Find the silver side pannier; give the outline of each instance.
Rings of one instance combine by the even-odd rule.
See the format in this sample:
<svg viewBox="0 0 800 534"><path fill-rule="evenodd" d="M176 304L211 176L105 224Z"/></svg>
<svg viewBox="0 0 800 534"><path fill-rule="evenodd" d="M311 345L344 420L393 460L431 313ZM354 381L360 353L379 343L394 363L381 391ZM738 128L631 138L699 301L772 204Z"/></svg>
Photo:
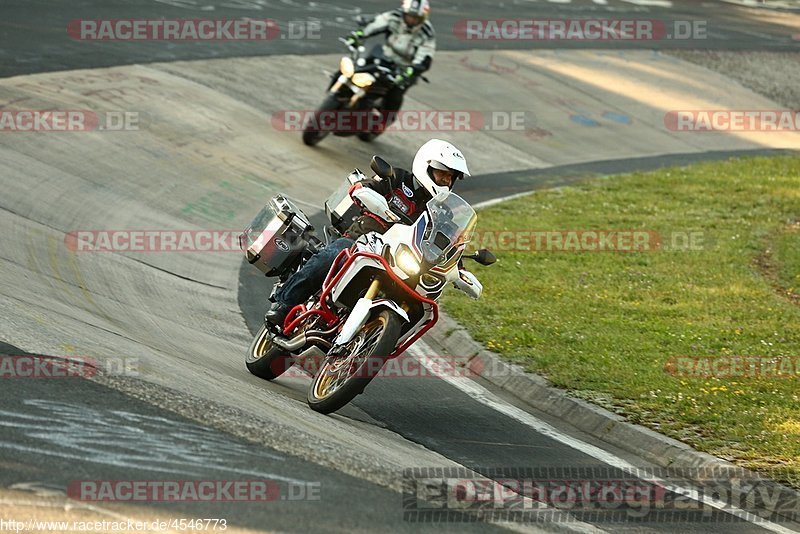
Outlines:
<svg viewBox="0 0 800 534"><path fill-rule="evenodd" d="M355 169L333 194L325 201L325 211L328 218L334 228L341 234L345 233L353 222L360 214L360 210L357 205L353 202L349 194L350 187L357 182L362 180L367 177L358 169Z"/></svg>
<svg viewBox="0 0 800 534"><path fill-rule="evenodd" d="M293 202L281 195L274 195L239 237L239 244L249 262L270 277L278 276L294 266L308 246L307 235L313 228L304 214Z"/></svg>

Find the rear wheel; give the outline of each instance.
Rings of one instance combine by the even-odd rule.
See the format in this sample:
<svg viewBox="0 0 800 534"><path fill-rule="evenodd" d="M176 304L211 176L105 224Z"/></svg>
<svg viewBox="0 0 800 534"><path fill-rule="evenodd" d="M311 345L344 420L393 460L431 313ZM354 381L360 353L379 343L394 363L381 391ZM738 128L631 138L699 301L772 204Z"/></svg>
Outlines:
<svg viewBox="0 0 800 534"><path fill-rule="evenodd" d="M344 406L364 390L369 383L379 371L390 354L394 351L401 332L402 320L398 315L389 310L382 310L368 321L345 348L346 354L340 357L327 357L308 391L308 405L315 411L326 414L334 412Z"/></svg>
<svg viewBox="0 0 800 534"><path fill-rule="evenodd" d="M331 131L323 131L319 130L320 120L321 113L338 109L340 104L334 95L328 95L314 114L313 120L309 120L305 126L302 136L303 142L309 146L313 146L317 144L328 135Z"/></svg>
<svg viewBox="0 0 800 534"><path fill-rule="evenodd" d="M256 376L268 380L272 380L283 374L293 363L292 357L272 342L271 334L266 325L263 325L254 338L248 350L245 363L249 371Z"/></svg>

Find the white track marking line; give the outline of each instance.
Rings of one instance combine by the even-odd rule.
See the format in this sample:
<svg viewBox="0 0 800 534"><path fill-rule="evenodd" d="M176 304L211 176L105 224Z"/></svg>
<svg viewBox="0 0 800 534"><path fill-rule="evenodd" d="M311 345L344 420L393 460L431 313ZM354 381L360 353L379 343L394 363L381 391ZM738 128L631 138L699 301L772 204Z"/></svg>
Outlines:
<svg viewBox="0 0 800 534"><path fill-rule="evenodd" d="M640 469L621 458L600 448L564 434L552 426L529 413L505 402L474 381L448 373L447 377L438 372L439 367L436 361L425 355L435 353L424 341L419 341L407 350L415 357L433 374L460 390L478 402L495 410L533 429L542 434L611 466L636 476ZM721 503L705 495L700 496L696 489L683 487L656 477L647 476L648 481L659 485L669 491L686 496L691 499L754 524L764 529L780 534L797 534L795 531L763 519L749 512L734 507L726 508L726 503Z"/></svg>
<svg viewBox="0 0 800 534"><path fill-rule="evenodd" d="M621 1L640 6L645 6L664 7L669 8L673 6L673 3L669 0L621 0Z"/></svg>
<svg viewBox="0 0 800 534"><path fill-rule="evenodd" d="M477 211L477 210L491 206L497 204L510 200L530 195L535 193L538 191L526 191L528 192L519 193L496 199L493 199L474 204L472 204L473 208Z"/></svg>
<svg viewBox="0 0 800 534"><path fill-rule="evenodd" d="M800 4L796 1L791 1L771 0L767 1L759 0L720 0L722 1L731 4L754 8L758 8L773 9L777 8L790 9L796 9L800 8Z"/></svg>
<svg viewBox="0 0 800 534"><path fill-rule="evenodd" d="M61 503L57 503L38 501L31 501L0 499L0 505L15 506L27 506L34 507L81 509L87 510L112 517L116 519L126 521L133 518L108 510L98 506L70 500ZM45 520L41 520L40 523L45 523Z"/></svg>

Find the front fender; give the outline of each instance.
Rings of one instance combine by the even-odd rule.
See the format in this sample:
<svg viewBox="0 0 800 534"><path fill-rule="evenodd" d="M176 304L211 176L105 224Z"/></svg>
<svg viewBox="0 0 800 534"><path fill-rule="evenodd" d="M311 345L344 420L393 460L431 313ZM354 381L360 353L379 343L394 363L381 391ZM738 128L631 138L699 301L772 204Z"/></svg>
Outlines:
<svg viewBox="0 0 800 534"><path fill-rule="evenodd" d="M349 79L342 75L339 76L339 77L328 90L328 94L347 104L349 108L352 107L368 94L365 90L354 85Z"/></svg>
<svg viewBox="0 0 800 534"><path fill-rule="evenodd" d="M335 341L335 345L342 345L348 343L363 326L371 315L373 315L373 310L387 308L398 314L406 323L410 322L408 315L401 307L394 302L386 299L381 299L373 301L361 297L356 304L348 317Z"/></svg>
<svg viewBox="0 0 800 534"><path fill-rule="evenodd" d="M328 90L328 95L335 98L341 102L349 102L352 96L353 96L353 92L347 84L340 81L336 81Z"/></svg>
<svg viewBox="0 0 800 534"><path fill-rule="evenodd" d="M373 301L371 306L370 311L377 309L383 308L387 308L393 311L401 317L406 323L410 323L410 318L408 316L406 311L396 303L393 301L385 299L378 299L380 300Z"/></svg>

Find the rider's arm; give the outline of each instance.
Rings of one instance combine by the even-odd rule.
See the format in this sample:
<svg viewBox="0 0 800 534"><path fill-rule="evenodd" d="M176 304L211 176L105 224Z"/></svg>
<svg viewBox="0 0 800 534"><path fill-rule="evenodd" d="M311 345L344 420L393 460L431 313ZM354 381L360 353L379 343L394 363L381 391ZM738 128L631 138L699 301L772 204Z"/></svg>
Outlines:
<svg viewBox="0 0 800 534"><path fill-rule="evenodd" d="M391 191L391 184L385 179L367 178L355 184L363 187L367 187L374 190L384 196L388 195Z"/></svg>
<svg viewBox="0 0 800 534"><path fill-rule="evenodd" d="M349 193L355 202L362 207L362 214L366 208L366 211L378 215L384 220L392 222L396 222L400 219L392 211L384 199L388 199L394 189L398 188L405 177L412 174L400 168L396 168L393 176L381 179L375 178L367 178L363 179L351 186ZM359 190L369 189L379 194L383 199L377 199L359 198ZM368 205L372 205L371 209ZM380 205L379 209L375 209Z"/></svg>
<svg viewBox="0 0 800 534"><path fill-rule="evenodd" d="M422 34L426 37L424 41L417 49L413 61L413 66L417 72L423 72L429 69L436 50L436 41L434 31L431 25L426 23L421 29Z"/></svg>
<svg viewBox="0 0 800 534"><path fill-rule="evenodd" d="M368 38L379 34L388 32L391 19L397 16L395 11L387 11L389 12L382 13L375 17L375 19L359 31L362 33L363 38Z"/></svg>
<svg viewBox="0 0 800 534"><path fill-rule="evenodd" d="M406 176L412 174L400 168L395 168L393 176L386 178L379 179L375 178L366 178L357 183L365 187L368 187L387 197L391 194L393 190L399 188Z"/></svg>
<svg viewBox="0 0 800 534"><path fill-rule="evenodd" d="M360 207L362 215L368 216L377 220L382 220L383 230L386 230L385 222L389 223L398 222L400 219L390 208L387 201L387 196L372 187L375 181L367 182L367 180L363 180L351 186L349 193L354 202Z"/></svg>

